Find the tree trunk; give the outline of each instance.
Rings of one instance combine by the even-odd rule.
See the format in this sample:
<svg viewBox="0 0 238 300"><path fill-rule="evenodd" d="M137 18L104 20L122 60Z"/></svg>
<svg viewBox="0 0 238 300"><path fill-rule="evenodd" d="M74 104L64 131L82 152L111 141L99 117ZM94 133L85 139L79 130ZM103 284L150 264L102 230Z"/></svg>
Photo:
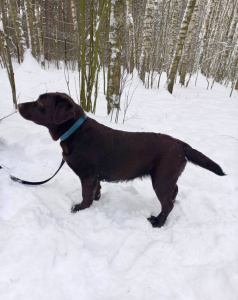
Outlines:
<svg viewBox="0 0 238 300"><path fill-rule="evenodd" d="M108 71L108 77L107 96L108 106L107 104L108 114L115 108L119 110L120 104L120 96L119 98L120 90L121 64L121 52L122 36L122 32L121 28L123 24L123 16L124 0L116 0L113 2L111 2L110 26L110 30L109 41L110 47Z"/></svg>
<svg viewBox="0 0 238 300"><path fill-rule="evenodd" d="M167 86L168 91L172 94L174 85L179 63L181 56L185 38L187 34L188 28L193 12L196 2L196 0L189 0L187 6L181 26L180 30L177 44L173 60L171 66L168 78L168 88Z"/></svg>
<svg viewBox="0 0 238 300"><path fill-rule="evenodd" d="M100 7L99 14L97 17L97 29L92 32L91 34L93 34L92 39L92 46L91 44L92 49L90 52L91 57L90 60L90 64L89 68L90 70L90 74L88 83L87 88L87 111L91 110L92 106L92 99L91 99L93 87L95 84L96 73L97 73L99 67L98 63L98 59L99 53L98 55L100 36L101 26L103 21L105 12L108 4L108 0L102 0L101 3Z"/></svg>
<svg viewBox="0 0 238 300"><path fill-rule="evenodd" d="M132 0L126 0L126 10L127 10L126 14L127 30L128 34L127 39L127 70L130 74L133 72L134 68L135 60L134 56L135 52L135 46L134 37L135 39L134 32L134 24L132 12Z"/></svg>
<svg viewBox="0 0 238 300"><path fill-rule="evenodd" d="M183 87L185 84L185 77L186 77L189 60L189 56L194 32L193 32L196 22L197 14L198 10L198 6L196 5L194 9L194 11L190 24L187 38L185 42L184 52L183 54L183 58L180 75L180 82Z"/></svg>
<svg viewBox="0 0 238 300"><path fill-rule="evenodd" d="M42 27L41 16L41 12L39 2L39 0L36 0L36 10L37 28L37 35L39 43L39 62L43 65L45 64L44 51L44 43L42 30L41 25Z"/></svg>
<svg viewBox="0 0 238 300"><path fill-rule="evenodd" d="M23 61L23 57L25 46L25 40L23 34L22 35L23 31L21 21L21 19L18 13L17 8L17 4L15 0L9 0L9 5L10 11L12 18L17 44L16 43L17 49L18 62L19 64Z"/></svg>
<svg viewBox="0 0 238 300"><path fill-rule="evenodd" d="M236 81L235 90L238 90L238 80Z"/></svg>
<svg viewBox="0 0 238 300"><path fill-rule="evenodd" d="M1 0L1 7L2 19L3 31L2 31L0 26L0 43L3 44L2 41L2 34L6 41L5 48L2 52L3 60L5 63L6 68L7 70L9 81L11 86L13 102L16 110L17 108L16 89L15 84L14 71L13 71L11 54L10 49L10 43L9 36L6 24L6 14L4 4L4 0Z"/></svg>
<svg viewBox="0 0 238 300"><path fill-rule="evenodd" d="M35 34L33 18L33 15L31 2L30 0L26 0L27 21L28 25L29 33L29 45L32 52L33 57L36 57L36 51Z"/></svg>
<svg viewBox="0 0 238 300"><path fill-rule="evenodd" d="M85 40L85 0L80 0L80 5L81 19L80 17L81 23L81 84L80 99L81 105L87 112L86 98L86 94L85 96L86 91L85 90L86 72L86 64L85 53L86 55L85 48L86 47Z"/></svg>
<svg viewBox="0 0 238 300"><path fill-rule="evenodd" d="M167 52L168 59L167 68L167 73L169 73L169 68L171 65L171 61L172 63L173 56L176 46L178 31L178 27L179 19L178 21L179 15L179 5L178 0L175 0L171 9L172 11L171 15L172 13L171 21L169 26L168 43L168 54Z"/></svg>
<svg viewBox="0 0 238 300"><path fill-rule="evenodd" d="M143 37L142 40L142 48L140 58L140 62L139 75L143 83L145 83L145 74L147 70L148 72L148 63L151 52L152 42L153 19L153 17L154 0L147 0L143 27L142 32Z"/></svg>
<svg viewBox="0 0 238 300"><path fill-rule="evenodd" d="M212 24L214 20L213 18L214 14L213 13L216 2L216 0L211 0L209 3L209 8L207 16L205 21L204 28L204 35L202 45L202 49L203 49L200 62L205 61L207 57L208 48L209 44L210 33L211 29L211 24ZM205 77L207 74L205 64L202 64L201 72Z"/></svg>

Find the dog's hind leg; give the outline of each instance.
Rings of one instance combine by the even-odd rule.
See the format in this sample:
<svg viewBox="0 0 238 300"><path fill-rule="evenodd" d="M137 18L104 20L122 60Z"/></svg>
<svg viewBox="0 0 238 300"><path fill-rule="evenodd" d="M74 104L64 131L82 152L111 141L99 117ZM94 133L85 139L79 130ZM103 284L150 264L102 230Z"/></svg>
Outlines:
<svg viewBox="0 0 238 300"><path fill-rule="evenodd" d="M173 204L175 201L176 197L178 193L178 186L177 183L172 194L172 199L171 197Z"/></svg>
<svg viewBox="0 0 238 300"><path fill-rule="evenodd" d="M156 169L151 173L152 183L155 192L161 204L162 209L160 214L156 217L152 216L147 220L151 223L153 227L160 227L164 225L168 216L173 208L175 199L178 192L178 188L176 183L178 179L186 164L186 159L180 161L176 161L173 163L170 159L170 165L166 164L162 165L162 164L158 165Z"/></svg>
<svg viewBox="0 0 238 300"><path fill-rule="evenodd" d="M97 184L97 188L95 193L94 200L97 201L101 198L101 189L100 180L98 180Z"/></svg>
<svg viewBox="0 0 238 300"><path fill-rule="evenodd" d="M163 183L159 184L158 182L154 184L153 185L154 189L159 200L161 204L161 210L160 214L156 217L154 216L150 216L152 217L148 218L149 222L151 223L153 227L162 227L166 221L169 214L172 211L174 204L172 200L172 194L175 187L175 184L164 187L167 183Z"/></svg>
<svg viewBox="0 0 238 300"><path fill-rule="evenodd" d="M98 178L96 177L87 177L81 179L82 189L82 195L83 199L81 203L79 204L74 205L71 210L73 213L86 208L90 207L93 202L97 190L97 186Z"/></svg>

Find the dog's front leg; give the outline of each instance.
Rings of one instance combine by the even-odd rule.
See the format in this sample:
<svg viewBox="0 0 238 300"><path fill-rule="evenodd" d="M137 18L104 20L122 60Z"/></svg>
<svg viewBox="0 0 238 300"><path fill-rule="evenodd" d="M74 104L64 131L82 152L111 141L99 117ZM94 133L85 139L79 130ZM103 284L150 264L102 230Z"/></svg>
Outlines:
<svg viewBox="0 0 238 300"><path fill-rule="evenodd" d="M90 207L95 197L95 194L97 190L98 179L95 177L87 177L81 179L82 189L82 195L83 199L81 203L79 204L74 205L71 209L72 214L73 213L86 208Z"/></svg>

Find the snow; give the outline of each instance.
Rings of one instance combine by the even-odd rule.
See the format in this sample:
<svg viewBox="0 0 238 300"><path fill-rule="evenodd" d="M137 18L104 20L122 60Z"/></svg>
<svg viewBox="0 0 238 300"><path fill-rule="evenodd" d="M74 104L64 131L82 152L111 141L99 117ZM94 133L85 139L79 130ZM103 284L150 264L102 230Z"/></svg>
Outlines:
<svg viewBox="0 0 238 300"><path fill-rule="evenodd" d="M4 32L3 23L1 19L0 22L0 31Z"/></svg>
<svg viewBox="0 0 238 300"><path fill-rule="evenodd" d="M130 131L151 131L169 134L188 143L218 163L228 175L221 177L189 163L178 182L179 190L175 206L164 227L160 229L153 229L146 218L159 213L160 205L154 193L149 179L117 184L102 183L102 198L88 209L74 214L70 213L71 206L81 201L81 186L77 177L66 164L53 180L44 185L36 187L22 185L10 180L7 169L0 170L0 299L9 300L42 300L77 300L144 300L148 299L173 300L225 300L236 300L238 293L238 167L238 95L236 90L229 98L230 90L216 83L211 91L206 89L206 80L200 74L196 88L193 77L187 90L175 84L174 94L170 95L165 88L148 90L144 88L136 75L133 80L131 91L135 91L127 113L127 121L122 125L123 111L121 112L118 124L114 124L106 114L106 102L102 92L103 82L101 84L96 115L87 114L105 125L118 129ZM43 180L51 176L59 166L61 159L61 150L58 142L54 142L45 128L24 120L18 113L0 122L0 163L8 167L11 174L26 180ZM57 70L52 67L48 70L42 70L28 52L22 65L14 64L17 91L20 102L35 100L40 93L57 91L68 93L63 70ZM7 77L6 70L0 70L1 98L0 118L12 112L11 92ZM75 86L78 79L78 72L69 72L71 96L77 101ZM166 84L164 73L161 80L161 87Z"/></svg>

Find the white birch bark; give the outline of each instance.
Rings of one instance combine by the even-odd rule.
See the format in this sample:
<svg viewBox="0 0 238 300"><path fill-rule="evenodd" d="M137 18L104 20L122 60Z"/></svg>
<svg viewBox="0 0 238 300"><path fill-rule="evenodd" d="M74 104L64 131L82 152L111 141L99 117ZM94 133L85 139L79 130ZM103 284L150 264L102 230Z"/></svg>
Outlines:
<svg viewBox="0 0 238 300"><path fill-rule="evenodd" d="M198 6L196 5L194 9L193 16L192 16L188 31L187 37L185 41L183 56L183 58L180 75L180 81L181 85L184 85L185 83L185 78L187 71L189 59L190 51L193 37L195 25L196 25L196 22L198 10Z"/></svg>
<svg viewBox="0 0 238 300"><path fill-rule="evenodd" d="M132 12L132 0L126 0L126 17L128 36L127 41L128 45L127 50L127 69L129 73L132 73L134 68L135 60L135 43L134 22Z"/></svg>
<svg viewBox="0 0 238 300"><path fill-rule="evenodd" d="M123 23L123 10L124 0L112 0L111 3L110 26L109 43L110 52L109 57L110 55L110 60L108 68L108 82L107 91L108 111L108 115L114 108L119 109L120 103L120 88L121 66L121 52L122 36L122 32L121 28Z"/></svg>
<svg viewBox="0 0 238 300"><path fill-rule="evenodd" d="M168 78L168 84L167 88L170 93L172 94L175 81L176 73L177 75L178 66L181 56L185 38L187 34L188 28L193 12L196 2L196 0L189 0L187 6L181 26L177 44L174 56L172 62Z"/></svg>
<svg viewBox="0 0 238 300"><path fill-rule="evenodd" d="M35 5L36 3L36 10L37 28L37 33L39 44L39 52L40 50L39 57L39 62L40 60L41 65L44 65L44 44L43 35L41 27L41 16L40 9L39 0L36 0Z"/></svg>
<svg viewBox="0 0 238 300"><path fill-rule="evenodd" d="M153 22L153 18L154 0L147 0L145 13L143 26L142 33L142 45L140 58L139 75L143 83L145 82L145 74L148 70L146 66L148 62L151 55L152 39Z"/></svg>
<svg viewBox="0 0 238 300"><path fill-rule="evenodd" d="M14 1L16 0L9 0L10 13L11 13L13 23L16 39L17 45L18 63L21 63L23 60L24 52L26 49L26 43L22 27L22 23L21 18L17 9L17 3Z"/></svg>
<svg viewBox="0 0 238 300"><path fill-rule="evenodd" d="M27 24L28 22L27 28L28 26L29 45L33 56L36 57L36 50L35 37L35 33L33 20L32 5L30 0L26 0L25 4L26 6Z"/></svg>

